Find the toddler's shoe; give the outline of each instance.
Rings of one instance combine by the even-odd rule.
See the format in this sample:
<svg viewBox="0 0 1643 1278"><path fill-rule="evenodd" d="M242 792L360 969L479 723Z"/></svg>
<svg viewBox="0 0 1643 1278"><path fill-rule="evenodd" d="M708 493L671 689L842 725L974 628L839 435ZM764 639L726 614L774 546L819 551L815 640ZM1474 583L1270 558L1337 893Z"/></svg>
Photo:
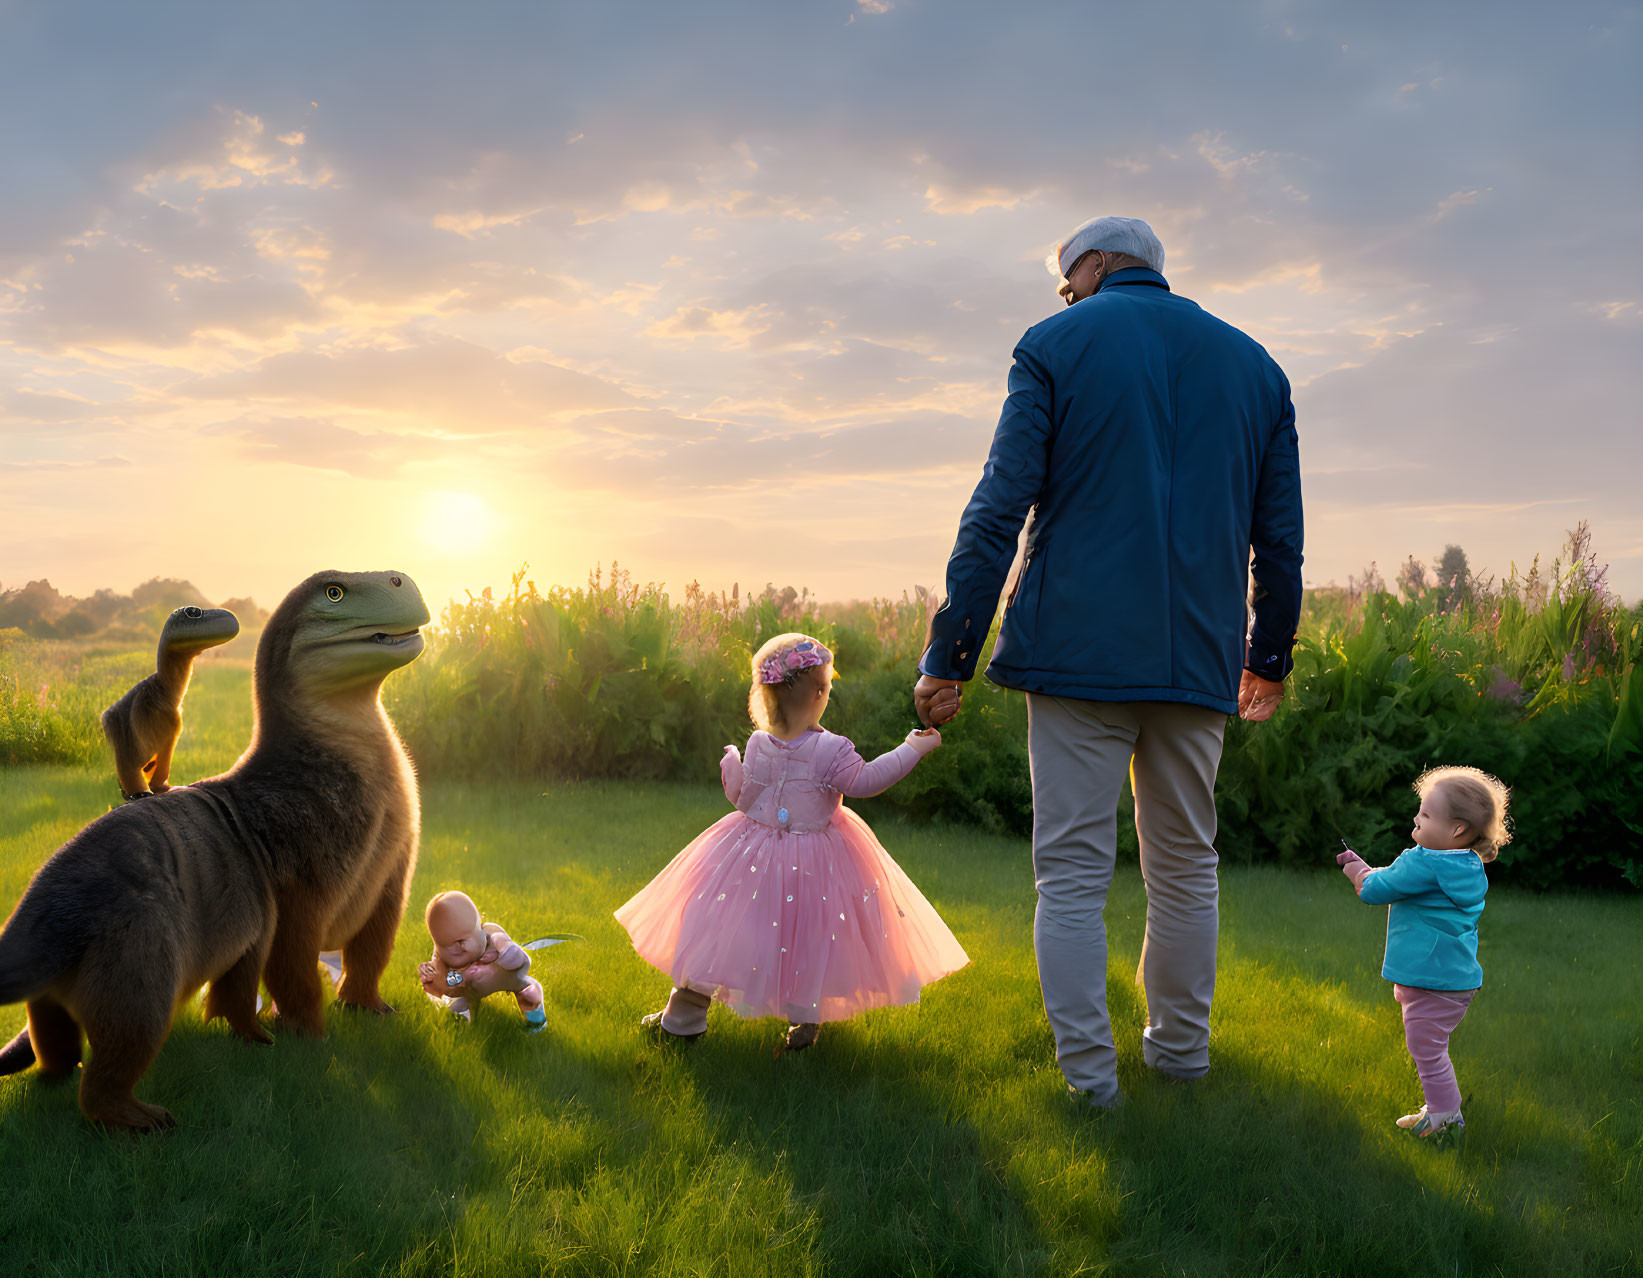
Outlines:
<svg viewBox="0 0 1643 1278"><path fill-rule="evenodd" d="M1422 1112L1408 1128L1412 1135L1440 1146L1454 1145L1464 1141L1465 1125L1461 1111L1442 1113L1431 1113L1424 1106ZM1398 1121L1403 1126L1403 1120Z"/></svg>
<svg viewBox="0 0 1643 1278"><path fill-rule="evenodd" d="M1396 1120L1396 1126L1407 1130L1413 1128L1424 1119L1427 1113L1427 1108L1424 1104L1419 1110L1413 1113L1402 1116Z"/></svg>
<svg viewBox="0 0 1643 1278"><path fill-rule="evenodd" d="M703 1036L705 1030L685 1035L676 1034L666 1029L663 1023L665 1009L641 1017L640 1026L658 1040L671 1040L679 1042L692 1042Z"/></svg>
<svg viewBox="0 0 1643 1278"><path fill-rule="evenodd" d="M539 1006L525 1013L524 1018L526 1032L534 1034L542 1031L545 1027L546 1016L544 1008Z"/></svg>

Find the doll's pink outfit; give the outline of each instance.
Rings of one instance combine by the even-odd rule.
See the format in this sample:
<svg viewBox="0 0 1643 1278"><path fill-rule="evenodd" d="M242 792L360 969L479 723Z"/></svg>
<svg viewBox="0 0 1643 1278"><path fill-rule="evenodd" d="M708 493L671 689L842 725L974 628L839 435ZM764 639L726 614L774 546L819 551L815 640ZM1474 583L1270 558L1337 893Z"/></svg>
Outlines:
<svg viewBox="0 0 1643 1278"><path fill-rule="evenodd" d="M529 954L496 925L487 923L482 925L487 933L488 953L496 952L494 960L488 962L482 957L461 970L463 985L453 988L438 976L423 982L424 992L431 998L438 1000L448 996L454 999L453 1008L460 1011L493 993L506 992L514 994L520 1010L528 1019L544 1003L543 993L539 982L529 975L531 963Z"/></svg>
<svg viewBox="0 0 1643 1278"><path fill-rule="evenodd" d="M722 765L725 793L737 808L689 843L650 883L615 912L641 957L672 977L674 985L711 995L746 1016L780 1015L797 1024L841 1020L868 1008L916 1003L921 987L968 964L967 954L927 900L878 842L864 821L842 805L842 796L864 797L881 792L909 773L923 753L911 740L869 763L841 736L816 728L788 744L762 731L752 734L743 760L729 748Z"/></svg>

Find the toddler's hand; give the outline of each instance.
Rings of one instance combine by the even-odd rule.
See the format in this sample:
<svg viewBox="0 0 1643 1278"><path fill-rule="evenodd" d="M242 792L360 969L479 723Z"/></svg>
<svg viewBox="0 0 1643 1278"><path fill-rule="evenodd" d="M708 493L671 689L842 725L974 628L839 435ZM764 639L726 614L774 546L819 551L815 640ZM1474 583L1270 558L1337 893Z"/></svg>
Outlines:
<svg viewBox="0 0 1643 1278"><path fill-rule="evenodd" d="M1337 863L1353 885L1354 889L1361 892L1362 881L1371 869L1356 852L1346 848L1336 856Z"/></svg>
<svg viewBox="0 0 1643 1278"><path fill-rule="evenodd" d="M438 974L435 965L432 961L425 961L418 966L418 973L420 981L425 984L432 982Z"/></svg>
<svg viewBox="0 0 1643 1278"><path fill-rule="evenodd" d="M914 747L921 757L931 752L941 745L941 735L936 728L915 729L907 735L906 742Z"/></svg>

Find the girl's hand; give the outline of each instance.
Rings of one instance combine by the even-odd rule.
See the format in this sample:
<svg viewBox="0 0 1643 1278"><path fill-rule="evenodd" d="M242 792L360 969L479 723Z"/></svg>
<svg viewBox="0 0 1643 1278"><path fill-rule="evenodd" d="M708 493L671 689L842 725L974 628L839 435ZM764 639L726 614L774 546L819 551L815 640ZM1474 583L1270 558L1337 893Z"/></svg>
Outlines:
<svg viewBox="0 0 1643 1278"><path fill-rule="evenodd" d="M934 727L914 730L908 734L906 741L922 756L929 753L941 745L941 734Z"/></svg>

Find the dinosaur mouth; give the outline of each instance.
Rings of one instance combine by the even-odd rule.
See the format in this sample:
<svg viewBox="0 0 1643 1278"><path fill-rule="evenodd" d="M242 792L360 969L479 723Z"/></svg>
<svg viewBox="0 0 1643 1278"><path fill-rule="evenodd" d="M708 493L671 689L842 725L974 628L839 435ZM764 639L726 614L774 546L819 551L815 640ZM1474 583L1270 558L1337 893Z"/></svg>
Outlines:
<svg viewBox="0 0 1643 1278"><path fill-rule="evenodd" d="M405 632L395 633L377 632L370 636L370 641L379 645L389 647L404 646L420 636L420 629L413 629Z"/></svg>

